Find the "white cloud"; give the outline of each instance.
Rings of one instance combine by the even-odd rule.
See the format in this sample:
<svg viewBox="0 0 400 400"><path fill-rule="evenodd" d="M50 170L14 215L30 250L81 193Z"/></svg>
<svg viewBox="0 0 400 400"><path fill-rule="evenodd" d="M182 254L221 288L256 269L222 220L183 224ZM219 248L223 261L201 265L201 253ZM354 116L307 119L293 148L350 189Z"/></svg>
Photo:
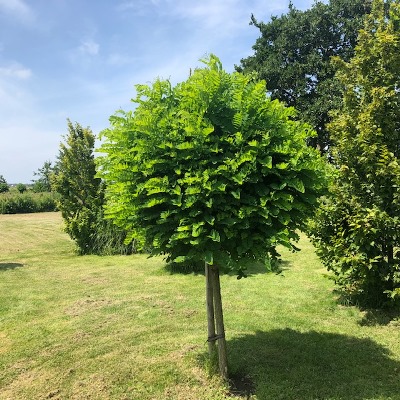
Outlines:
<svg viewBox="0 0 400 400"><path fill-rule="evenodd" d="M97 42L92 39L82 39L78 46L69 50L65 53L71 64L78 66L82 68L88 68L92 63L93 57L97 56L100 50L100 46Z"/></svg>
<svg viewBox="0 0 400 400"><path fill-rule="evenodd" d="M0 0L0 13L3 12L7 14L11 15L22 21L27 22L31 22L34 18L34 14L31 8L22 0Z"/></svg>
<svg viewBox="0 0 400 400"><path fill-rule="evenodd" d="M32 76L32 72L30 69L26 68L21 65L17 63L13 63L7 66L0 66L0 78L2 77L11 78L15 78L23 80L30 78Z"/></svg>
<svg viewBox="0 0 400 400"><path fill-rule="evenodd" d="M79 52L86 55L94 56L98 54L99 52L100 45L93 40L91 39L87 40L82 41L80 46L79 47Z"/></svg>

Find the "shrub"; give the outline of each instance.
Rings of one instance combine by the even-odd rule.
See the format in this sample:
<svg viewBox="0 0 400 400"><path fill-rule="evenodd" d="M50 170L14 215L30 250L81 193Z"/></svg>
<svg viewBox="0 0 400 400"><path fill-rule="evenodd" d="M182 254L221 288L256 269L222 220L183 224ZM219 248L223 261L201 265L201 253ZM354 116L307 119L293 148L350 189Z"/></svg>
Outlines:
<svg viewBox="0 0 400 400"><path fill-rule="evenodd" d="M43 212L57 211L56 201L57 195L53 193L37 193L25 192L23 193L5 193L0 196L0 214L9 214Z"/></svg>

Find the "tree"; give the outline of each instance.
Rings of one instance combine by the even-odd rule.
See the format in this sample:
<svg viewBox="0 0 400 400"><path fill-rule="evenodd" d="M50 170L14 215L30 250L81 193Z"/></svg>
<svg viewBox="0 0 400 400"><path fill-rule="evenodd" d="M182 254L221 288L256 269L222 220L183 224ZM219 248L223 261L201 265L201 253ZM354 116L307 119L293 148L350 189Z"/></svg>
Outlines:
<svg viewBox="0 0 400 400"><path fill-rule="evenodd" d="M39 178L32 180L33 183L32 190L37 193L40 192L51 192L51 178L52 174L56 171L56 166L53 166L51 161L45 161L42 167L37 170L33 175Z"/></svg>
<svg viewBox="0 0 400 400"><path fill-rule="evenodd" d="M64 138L66 143L61 143L57 163L56 172L51 175L53 190L59 194L58 208L61 212L66 225L65 230L76 243L80 254L131 254L135 249L131 240L125 243L126 233L104 218L104 183L97 177L96 166L94 156L95 137L89 127L83 129L79 123L72 124L68 119L68 135Z"/></svg>
<svg viewBox="0 0 400 400"><path fill-rule="evenodd" d="M254 55L241 60L240 66L235 68L243 72L257 72L258 76L266 81L268 90L271 94L272 99L278 99L295 108L299 111L299 117L311 124L317 132L318 136L310 140L311 144L325 151L330 146L329 133L325 126L330 120L329 111L339 107L341 100L340 86L335 78L336 67L330 63L331 56L339 56L347 62L353 55L358 31L362 25L363 16L370 10L370 0L330 0L328 4L317 2L309 10L303 11L298 10L290 3L288 13L274 18L268 23L258 22L253 15L250 23L260 30L260 36L253 47Z"/></svg>
<svg viewBox="0 0 400 400"><path fill-rule="evenodd" d="M21 183L20 183L16 185L16 190L17 188L18 192L22 194L23 193L27 191L27 186L25 184Z"/></svg>
<svg viewBox="0 0 400 400"><path fill-rule="evenodd" d="M217 57L212 55L204 61L206 67L195 71L186 81L172 87L169 81L157 80L150 86L137 84L136 108L134 112L120 112L110 118L111 127L103 132L104 142L100 149L105 155L100 160L102 175L107 184L107 202L106 211L111 218L138 240L141 247L152 250L152 255L161 254L176 263L191 261L205 263L206 268L209 351L212 355L217 340L221 376L227 377L225 340L219 279L220 270L235 270L240 278L245 275L244 261L277 257L276 247L279 243L295 250L292 242L298 239L297 230L303 228L320 192L324 186L325 167L317 151L306 145L306 138L313 134L307 124L291 120L295 111L266 97L265 83L239 73L226 74Z"/></svg>
<svg viewBox="0 0 400 400"><path fill-rule="evenodd" d="M66 143L61 143L58 158L58 171L53 177L52 183L55 191L59 193L60 199L58 206L61 212L66 225L66 231L76 243L79 249L80 253L85 254L92 253L95 246L95 228L97 221L98 211L102 205L102 200L99 191L101 180L95 177L96 173L93 150L95 142L95 137L89 128L83 128L77 123L74 124L68 119L68 136L64 137Z"/></svg>
<svg viewBox="0 0 400 400"><path fill-rule="evenodd" d="M0 175L0 193L4 193L9 191L9 186L6 180L3 176L4 175Z"/></svg>
<svg viewBox="0 0 400 400"><path fill-rule="evenodd" d="M400 112L400 4L396 1L374 0L372 13L366 20L364 27L360 32L354 58L348 63L339 59L334 59L339 71L338 78L343 86L343 107L334 113L330 131L335 144L334 161L338 168L331 193L322 204L311 230L318 252L326 266L335 273L337 282L346 292L355 297L360 304L374 307L392 304L400 298Z"/></svg>

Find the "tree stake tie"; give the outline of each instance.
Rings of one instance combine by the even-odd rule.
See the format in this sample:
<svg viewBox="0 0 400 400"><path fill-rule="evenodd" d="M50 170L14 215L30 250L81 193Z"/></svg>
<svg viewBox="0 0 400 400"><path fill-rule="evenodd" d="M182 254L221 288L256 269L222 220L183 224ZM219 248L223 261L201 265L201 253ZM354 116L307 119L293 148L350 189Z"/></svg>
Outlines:
<svg viewBox="0 0 400 400"><path fill-rule="evenodd" d="M206 344L208 342L213 342L219 339L225 338L225 335L223 334L218 334L220 335L216 335L208 337L207 342L206 340Z"/></svg>

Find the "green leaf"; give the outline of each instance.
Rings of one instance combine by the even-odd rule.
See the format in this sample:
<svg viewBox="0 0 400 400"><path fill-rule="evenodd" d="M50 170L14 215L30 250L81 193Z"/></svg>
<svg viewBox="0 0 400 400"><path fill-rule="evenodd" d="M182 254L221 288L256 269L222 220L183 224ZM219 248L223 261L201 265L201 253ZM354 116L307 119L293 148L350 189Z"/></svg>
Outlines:
<svg viewBox="0 0 400 400"><path fill-rule="evenodd" d="M192 236L195 237L199 237L203 231L204 230L203 228L204 222L201 222L193 224L192 229Z"/></svg>
<svg viewBox="0 0 400 400"><path fill-rule="evenodd" d="M206 236L210 238L215 242L220 242L221 240L220 235L216 230L212 230L210 235Z"/></svg>
<svg viewBox="0 0 400 400"><path fill-rule="evenodd" d="M273 165L272 162L272 156L268 156L264 158L265 159L260 160L260 164L265 167L269 169L271 169Z"/></svg>
<svg viewBox="0 0 400 400"><path fill-rule="evenodd" d="M239 199L240 199L241 195L241 193L240 189L239 189L235 191L231 191L231 195L232 194L234 198Z"/></svg>
<svg viewBox="0 0 400 400"><path fill-rule="evenodd" d="M279 163L275 165L277 169L283 170L288 169L289 165L289 163L281 162L283 163Z"/></svg>
<svg viewBox="0 0 400 400"><path fill-rule="evenodd" d="M213 252L212 252L208 250L206 250L204 254L204 260L207 264L212 265L213 265L214 261Z"/></svg>
<svg viewBox="0 0 400 400"><path fill-rule="evenodd" d="M210 225L214 225L215 219L215 217L207 214L203 216L205 217L204 218L206 222Z"/></svg>
<svg viewBox="0 0 400 400"><path fill-rule="evenodd" d="M305 189L304 184L300 179L292 179L287 181L288 186L293 188L302 193L305 193Z"/></svg>

